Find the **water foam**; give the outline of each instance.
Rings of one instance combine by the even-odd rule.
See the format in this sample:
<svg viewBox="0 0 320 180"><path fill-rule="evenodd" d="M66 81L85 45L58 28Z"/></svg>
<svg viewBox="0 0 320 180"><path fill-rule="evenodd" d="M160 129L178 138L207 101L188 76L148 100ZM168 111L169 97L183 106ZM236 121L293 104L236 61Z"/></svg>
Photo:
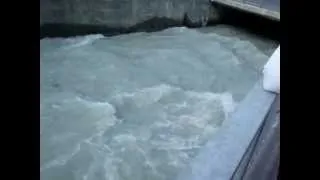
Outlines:
<svg viewBox="0 0 320 180"><path fill-rule="evenodd" d="M40 107L41 125L40 129L41 153L41 176L46 180L57 177L61 180L84 179L128 180L141 179L163 180L174 179L177 173L187 165L209 138L212 138L219 128L235 109L238 101L242 98L251 87L257 77L256 70L267 57L260 55L255 55L256 60L250 59L251 54L261 54L254 46L249 43L233 37L225 37L215 34L204 34L185 28L171 28L161 32L149 33L139 33L110 37L96 35L64 39L56 38L41 40L41 103Z"/></svg>
<svg viewBox="0 0 320 180"><path fill-rule="evenodd" d="M114 96L114 105L104 102L93 102L77 97L71 100L64 100L65 103L76 102L81 104L91 109L106 109L108 115L117 114L115 107L119 109L125 109L129 101L131 106L135 106L136 110L140 111L144 111L155 106L162 109L162 113L167 114L167 116L155 116L156 119L151 123L151 133L148 135L139 133L149 129L147 124L142 129L140 124L134 125L125 131L132 133L127 133L115 131L114 134L108 134L107 127L117 128L123 124L117 125L108 121L96 121L96 130L94 134L77 144L75 150L66 155L62 155L42 166L40 171L57 166L64 166L69 161L79 152L81 143L87 143L92 148L97 150L102 148L104 152L109 153L109 158L103 158L105 170L108 175L106 179L119 178L120 174L113 162L117 160L119 164L133 163L125 154L129 152L134 153L142 158L136 165L140 168L150 168L152 176L162 179L165 177L160 167L168 165L178 169L183 168L187 161L193 157L193 151L200 148L207 138L214 133L217 125L209 123L210 119L214 118L211 108L205 108L205 106L214 107L217 103L221 105L230 103L228 97L229 93L218 94L207 92L202 92L185 91L177 87L174 87L167 84L161 84L159 85L140 89L134 92L125 92ZM95 171L101 171L96 166L98 162L94 162L96 165L92 164L83 179L91 179ZM163 157L166 161L155 158L151 155L153 150L166 152ZM165 100L178 93L182 94L184 98L166 103ZM107 133L112 140L108 145L104 144L103 137L103 133ZM184 132L181 134L178 132L186 128L193 134L184 137L180 135L190 132ZM127 121L130 121L132 114L128 114L121 117ZM161 124L166 122L170 124L166 132ZM133 172L135 169L129 166L126 171ZM64 134L65 139L75 134ZM190 105L196 108L191 111ZM178 111L188 110L180 114ZM133 173L127 173L129 178ZM194 130L198 129L204 132L195 131ZM230 113L228 108L225 113ZM147 118L141 121L149 121ZM58 137L54 136L55 142ZM133 176L137 178L141 176Z"/></svg>
<svg viewBox="0 0 320 180"><path fill-rule="evenodd" d="M92 35L89 35L72 38L69 38L65 40L68 45L66 48L75 48L87 45L89 45L95 41L101 39L105 37L101 34L96 34Z"/></svg>
<svg viewBox="0 0 320 180"><path fill-rule="evenodd" d="M97 40L104 38L105 37L101 34L90 34L92 35L81 36L66 38L45 38L40 40L40 45L41 53L46 52L53 52L56 54L58 53L53 51L65 50L68 50L78 48L83 46L87 46L91 44Z"/></svg>
<svg viewBox="0 0 320 180"><path fill-rule="evenodd" d="M162 84L141 89L134 92L128 92L117 94L111 102L117 110L125 110L125 112L116 112L122 113L121 118L130 126L126 127L119 123L119 131L113 131L113 134L108 134L108 137L112 137L112 141L109 144L114 152L127 153L133 151L136 155L139 154L144 158L135 166L143 168L143 164L147 164L152 170L155 179L161 179L169 170L162 171L161 166L171 166L178 169L183 168L187 161L194 156L196 149L201 148L202 144L211 136L220 125L219 122L224 120L223 116L215 116L215 107L220 106L224 109L226 114L230 114L235 105L231 93L217 93L203 92L185 91L177 87L174 87L167 84ZM182 95L182 99L171 100L169 104L167 100L172 99L177 93ZM153 155L153 151L157 151L162 155L162 160ZM132 163L128 157L123 157L123 163ZM141 112L148 112L153 115L141 116ZM160 109L160 113L154 113L154 108ZM162 125L167 125L164 129ZM130 134L126 133L130 130ZM146 132L141 135L141 132Z"/></svg>
<svg viewBox="0 0 320 180"><path fill-rule="evenodd" d="M50 168L58 166L63 166L79 152L81 144L93 141L102 141L101 138L102 134L109 128L116 124L118 120L114 116L115 110L112 105L106 102L96 102L85 100L79 97L75 96L64 99L55 99L58 97L66 97L61 95L51 99L46 99L49 107L58 101L60 104L60 109L53 109L53 112L48 111L44 112L49 114L59 112L60 116L54 116L57 118L45 126L42 130L40 140L41 144L45 143L48 145L40 147L42 152L51 153L52 158L43 158L41 164L41 171ZM90 122L86 121L90 119Z"/></svg>

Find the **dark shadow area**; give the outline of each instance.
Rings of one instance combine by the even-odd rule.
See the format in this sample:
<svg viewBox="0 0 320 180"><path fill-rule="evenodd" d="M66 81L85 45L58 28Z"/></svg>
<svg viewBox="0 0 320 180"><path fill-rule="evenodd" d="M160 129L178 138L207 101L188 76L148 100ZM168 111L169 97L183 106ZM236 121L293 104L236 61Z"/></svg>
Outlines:
<svg viewBox="0 0 320 180"><path fill-rule="evenodd" d="M128 32L151 32L158 31L166 29L166 28L183 26L183 23L179 22L179 21L163 17L155 17L143 22L136 25L130 28Z"/></svg>
<svg viewBox="0 0 320 180"><path fill-rule="evenodd" d="M63 37L78 36L90 34L102 34L105 36L111 36L135 32L150 32L159 31L167 28L183 26L191 28L197 28L202 26L201 22L197 23L192 22L186 14L183 20L179 21L171 19L164 17L155 17L143 22L127 28L119 27L109 27L105 25L74 24L64 24L58 23L48 24L44 24L40 26L40 39L47 37ZM242 29L250 33L280 42L280 22L274 21L261 16L239 10L221 5L213 4L216 8L220 16L220 20L208 21L207 26L213 26L219 24L224 24L234 26L238 28Z"/></svg>
<svg viewBox="0 0 320 180"><path fill-rule="evenodd" d="M119 27L119 28L110 27L103 25L78 24L65 24L57 23L45 24L40 27L40 39L47 37L65 37L78 36L90 34L102 34L105 36L111 36L129 33L138 32L151 32L160 31L172 27L179 27L186 26L184 27L194 28L201 27L201 23L193 23L186 14L182 22L164 17L155 17L133 26L128 28Z"/></svg>
<svg viewBox="0 0 320 180"><path fill-rule="evenodd" d="M162 18L155 17L143 22L128 28L123 28L119 27L119 28L110 27L103 25L99 25L77 24L61 24L57 23L51 24L45 24L40 27L40 39L47 37L64 37L77 36L91 34L102 34L105 36L111 36L129 33L136 32L150 32L159 31L171 27L183 26L183 23L178 21L167 18L160 17Z"/></svg>
<svg viewBox="0 0 320 180"><path fill-rule="evenodd" d="M220 15L221 18L219 22L221 24L225 24L237 27L243 29L248 32L270 39L280 42L280 21L271 20L265 17L251 13L240 10L233 8L221 5L219 5L213 4L218 7L221 17ZM214 25L211 23L209 23L209 25Z"/></svg>
<svg viewBox="0 0 320 180"><path fill-rule="evenodd" d="M40 39L47 37L65 37L78 36L92 34L102 34L106 36L110 36L117 35L125 33L128 33L129 31L128 29L120 28L113 28L102 25L98 25L78 24L69 24L53 23L51 24L45 24L41 26L40 27Z"/></svg>

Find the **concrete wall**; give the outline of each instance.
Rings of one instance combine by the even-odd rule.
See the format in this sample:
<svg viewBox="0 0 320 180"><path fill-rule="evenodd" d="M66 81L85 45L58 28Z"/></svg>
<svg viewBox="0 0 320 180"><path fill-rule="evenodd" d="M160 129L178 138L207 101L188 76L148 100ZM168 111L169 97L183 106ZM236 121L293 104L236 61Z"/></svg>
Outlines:
<svg viewBox="0 0 320 180"><path fill-rule="evenodd" d="M72 24L95 25L102 25L114 28L130 27L144 22L153 18L163 18L173 20L178 24L183 24L187 16L189 23L196 25L200 25L204 23L208 20L215 20L219 17L208 0L40 0L40 25L48 23Z"/></svg>

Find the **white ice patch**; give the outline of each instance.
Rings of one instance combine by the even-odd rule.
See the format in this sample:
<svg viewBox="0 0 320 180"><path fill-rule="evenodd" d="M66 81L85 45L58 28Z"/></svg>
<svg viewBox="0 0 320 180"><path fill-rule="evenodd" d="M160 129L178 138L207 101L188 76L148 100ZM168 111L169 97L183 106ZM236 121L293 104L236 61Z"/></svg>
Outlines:
<svg viewBox="0 0 320 180"><path fill-rule="evenodd" d="M268 61L265 65L263 71L263 88L267 91L275 92L276 93L280 93L280 45L272 55Z"/></svg>

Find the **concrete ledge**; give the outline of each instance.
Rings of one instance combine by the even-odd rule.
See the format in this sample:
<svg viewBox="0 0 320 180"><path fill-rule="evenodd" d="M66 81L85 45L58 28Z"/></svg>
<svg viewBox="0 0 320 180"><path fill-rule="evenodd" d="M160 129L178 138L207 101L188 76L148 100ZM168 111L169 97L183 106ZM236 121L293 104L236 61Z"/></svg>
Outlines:
<svg viewBox="0 0 320 180"><path fill-rule="evenodd" d="M272 107L269 114L265 121L260 137L257 142L254 153L252 155L247 167L244 176L243 174L243 179L249 180L253 180L257 179L262 180L276 180L278 173L280 154L280 122L279 115L277 112L280 102L278 97L275 103Z"/></svg>
<svg viewBox="0 0 320 180"><path fill-rule="evenodd" d="M224 123L215 137L205 145L191 164L178 175L178 180L227 180L232 179L233 175L250 145L263 123L276 97L276 94L264 91L262 87L262 82L260 79L239 105L237 109L230 119L224 122Z"/></svg>
<svg viewBox="0 0 320 180"><path fill-rule="evenodd" d="M280 156L280 122L278 109L280 108L280 95L278 95L269 112L262 126L250 146L251 146L248 150L243 158L232 179L233 180L245 179L246 180L257 180L255 179L264 180L276 180L278 175L279 162Z"/></svg>
<svg viewBox="0 0 320 180"><path fill-rule="evenodd" d="M273 11L263 8L262 8L248 4L244 3L240 1L232 0L211 0L209 1L214 2L223 5L232 7L240 10L245 11L259 15L260 15L273 20L280 21L280 12Z"/></svg>

